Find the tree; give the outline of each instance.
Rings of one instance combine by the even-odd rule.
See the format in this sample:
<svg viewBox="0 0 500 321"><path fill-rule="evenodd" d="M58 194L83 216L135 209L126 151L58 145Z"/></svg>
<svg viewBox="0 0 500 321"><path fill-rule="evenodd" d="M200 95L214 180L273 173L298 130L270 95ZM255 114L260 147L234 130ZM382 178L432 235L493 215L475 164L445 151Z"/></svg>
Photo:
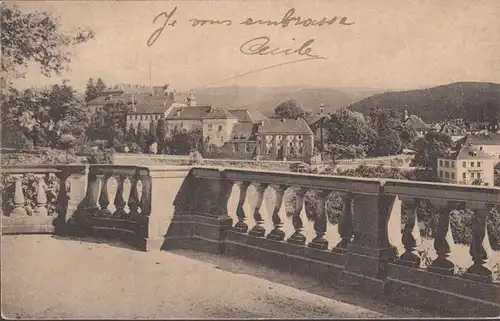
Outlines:
<svg viewBox="0 0 500 321"><path fill-rule="evenodd" d="M394 155L402 151L403 145L401 137L401 130L403 127L403 123L399 114L395 110L389 109L373 109L369 115L369 125L376 131L376 139L375 148L369 152L370 156L381 156Z"/></svg>
<svg viewBox="0 0 500 321"><path fill-rule="evenodd" d="M2 144L5 144L5 140L8 136L9 132L22 131L25 136L34 143L35 147L40 146L49 146L56 147L57 141L59 136L65 134L69 134L76 138L82 138L89 124L89 117L83 102L73 88L65 82L60 85L56 84L51 87L43 89L28 89L21 91L11 88L6 93L2 107Z"/></svg>
<svg viewBox="0 0 500 321"><path fill-rule="evenodd" d="M136 142L143 152L147 151L147 140L146 142L147 137L147 133L146 129L142 126L142 123L139 123L137 129L136 138Z"/></svg>
<svg viewBox="0 0 500 321"><path fill-rule="evenodd" d="M148 134L148 145L150 145L158 142L158 138L156 132L157 132L157 128L156 124L154 120L151 120L149 127Z"/></svg>
<svg viewBox="0 0 500 321"><path fill-rule="evenodd" d="M17 6L3 4L0 9L2 18L1 21L1 31L0 39L2 50L1 68L4 75L2 78L2 87L10 86L13 80L24 77L25 73L21 70L28 66L28 62L34 62L39 65L42 74L49 76L53 73L59 73L67 67L71 60L71 47L85 42L94 38L94 32L89 29L81 29L72 31L68 33L62 32L60 26L52 15L46 12L36 12L24 13L19 10Z"/></svg>
<svg viewBox="0 0 500 321"><path fill-rule="evenodd" d="M100 78L98 78L95 85L96 92L98 96L102 94L103 92L107 87L104 81Z"/></svg>
<svg viewBox="0 0 500 321"><path fill-rule="evenodd" d="M88 102L98 97L99 96L96 86L95 86L93 78L89 78L89 79L86 86L85 95L85 101Z"/></svg>
<svg viewBox="0 0 500 321"><path fill-rule="evenodd" d="M306 113L301 105L296 101L292 99L290 99L283 102L282 102L275 108L274 113L274 117L278 118L297 119L297 118L306 116L307 113Z"/></svg>
<svg viewBox="0 0 500 321"><path fill-rule="evenodd" d="M132 123L131 125L130 123L129 129L126 135L125 140L126 142L130 144L131 143L135 143L136 141L136 135L135 130Z"/></svg>
<svg viewBox="0 0 500 321"><path fill-rule="evenodd" d="M160 118L156 127L156 135L158 139L158 153L164 153L165 151L166 143L169 139L168 135L169 135L167 123L164 118Z"/></svg>
<svg viewBox="0 0 500 321"><path fill-rule="evenodd" d="M200 150L203 137L202 134L202 130L198 128L190 131L182 130L174 130L172 134L172 139L168 143L169 148L171 149L174 154L181 155L187 155L193 150Z"/></svg>
<svg viewBox="0 0 500 321"><path fill-rule="evenodd" d="M430 131L423 137L417 140L414 145L414 148L416 152L415 159L415 165L423 167L430 169L436 169L437 165L437 158L444 156L455 146L450 136L438 132Z"/></svg>

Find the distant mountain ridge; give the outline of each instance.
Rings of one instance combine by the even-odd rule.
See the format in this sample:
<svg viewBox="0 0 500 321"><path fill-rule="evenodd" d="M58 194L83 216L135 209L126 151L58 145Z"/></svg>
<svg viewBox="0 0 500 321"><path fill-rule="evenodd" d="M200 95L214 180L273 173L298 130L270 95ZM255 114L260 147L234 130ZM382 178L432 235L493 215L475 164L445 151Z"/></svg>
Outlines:
<svg viewBox="0 0 500 321"><path fill-rule="evenodd" d="M341 89L322 87L303 87L299 86L277 87L246 87L232 86L230 87L214 87L195 90L192 92L196 95L197 104L210 104L214 106L236 109L241 108L254 109L258 110L267 116L271 116L276 106L280 103L288 99L295 99L307 110L315 113L319 111L319 105L323 103L325 112L332 112L342 107L347 107L353 103L377 93L381 93L381 90L366 88L351 88Z"/></svg>
<svg viewBox="0 0 500 321"><path fill-rule="evenodd" d="M404 91L387 92L371 96L351 104L348 108L354 111L360 112L366 115L374 108L384 108L395 109L402 113L406 109L410 114L414 114L420 117L426 122L430 123L449 119L462 118L469 121L490 121L495 119L500 120L500 84L484 82L457 82L430 88Z"/></svg>

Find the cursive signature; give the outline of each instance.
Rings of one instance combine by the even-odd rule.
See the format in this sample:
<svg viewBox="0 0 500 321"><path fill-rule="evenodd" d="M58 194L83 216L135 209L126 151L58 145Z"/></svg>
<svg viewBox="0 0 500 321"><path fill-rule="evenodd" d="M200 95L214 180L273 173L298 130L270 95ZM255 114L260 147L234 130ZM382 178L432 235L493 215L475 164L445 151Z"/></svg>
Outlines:
<svg viewBox="0 0 500 321"><path fill-rule="evenodd" d="M240 52L246 55L262 55L260 56L269 55L273 56L278 55L282 55L286 56L293 55L305 56L311 59L326 59L326 58L316 54L312 53L311 45L312 45L315 39L310 39L305 42L299 47L295 49L291 48L281 48L270 45L271 38L266 36L261 36L250 40L241 45Z"/></svg>

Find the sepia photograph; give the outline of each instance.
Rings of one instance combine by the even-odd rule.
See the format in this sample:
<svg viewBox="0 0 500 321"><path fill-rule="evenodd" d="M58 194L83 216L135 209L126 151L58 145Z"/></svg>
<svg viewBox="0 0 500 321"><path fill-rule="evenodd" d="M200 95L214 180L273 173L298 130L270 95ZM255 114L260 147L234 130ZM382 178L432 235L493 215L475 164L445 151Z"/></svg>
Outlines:
<svg viewBox="0 0 500 321"><path fill-rule="evenodd" d="M500 0L77 0L5 0L0 2L1 120L0 142L1 236L1 311L3 319L376 319L500 318Z"/></svg>

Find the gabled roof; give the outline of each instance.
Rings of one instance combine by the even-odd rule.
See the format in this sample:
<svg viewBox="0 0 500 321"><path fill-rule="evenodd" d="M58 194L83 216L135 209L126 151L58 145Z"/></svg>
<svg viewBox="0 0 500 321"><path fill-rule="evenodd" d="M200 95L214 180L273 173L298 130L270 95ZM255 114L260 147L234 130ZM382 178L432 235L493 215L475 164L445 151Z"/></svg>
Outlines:
<svg viewBox="0 0 500 321"><path fill-rule="evenodd" d="M310 128L306 122L303 118L296 119L268 119L264 120L262 124L259 128L259 134L296 134L311 135L313 134Z"/></svg>
<svg viewBox="0 0 500 321"><path fill-rule="evenodd" d="M440 132L443 133L444 133L448 131L452 131L456 132L453 134L458 135L462 135L466 133L466 130L460 127L450 123L444 123L441 125Z"/></svg>
<svg viewBox="0 0 500 321"><path fill-rule="evenodd" d="M164 113L174 102L174 101L165 96L155 96L139 95L134 97L135 103L135 111L131 114L153 114Z"/></svg>
<svg viewBox="0 0 500 321"><path fill-rule="evenodd" d="M490 155L481 150L474 146L466 145L464 145L457 150L451 153L450 154L449 156L444 158L458 160L483 159L490 159L494 157Z"/></svg>
<svg viewBox="0 0 500 321"><path fill-rule="evenodd" d="M464 138L463 142L471 145L500 145L500 134L498 133L489 133L487 134L475 134L477 135L470 134L468 135Z"/></svg>
<svg viewBox="0 0 500 321"><path fill-rule="evenodd" d="M234 110L228 110L230 113L234 115L238 118L238 122L243 123L257 123L263 120L267 119L267 117L257 110L241 109L236 109Z"/></svg>
<svg viewBox="0 0 500 321"><path fill-rule="evenodd" d="M173 108L171 112L167 115L166 119L169 120L184 120L182 119L191 120L201 120L204 115L210 112L212 106L194 106L190 107L177 107Z"/></svg>
<svg viewBox="0 0 500 321"><path fill-rule="evenodd" d="M406 121L404 122L416 130L427 130L431 129L431 127L422 121L418 116L414 115L410 115Z"/></svg>

